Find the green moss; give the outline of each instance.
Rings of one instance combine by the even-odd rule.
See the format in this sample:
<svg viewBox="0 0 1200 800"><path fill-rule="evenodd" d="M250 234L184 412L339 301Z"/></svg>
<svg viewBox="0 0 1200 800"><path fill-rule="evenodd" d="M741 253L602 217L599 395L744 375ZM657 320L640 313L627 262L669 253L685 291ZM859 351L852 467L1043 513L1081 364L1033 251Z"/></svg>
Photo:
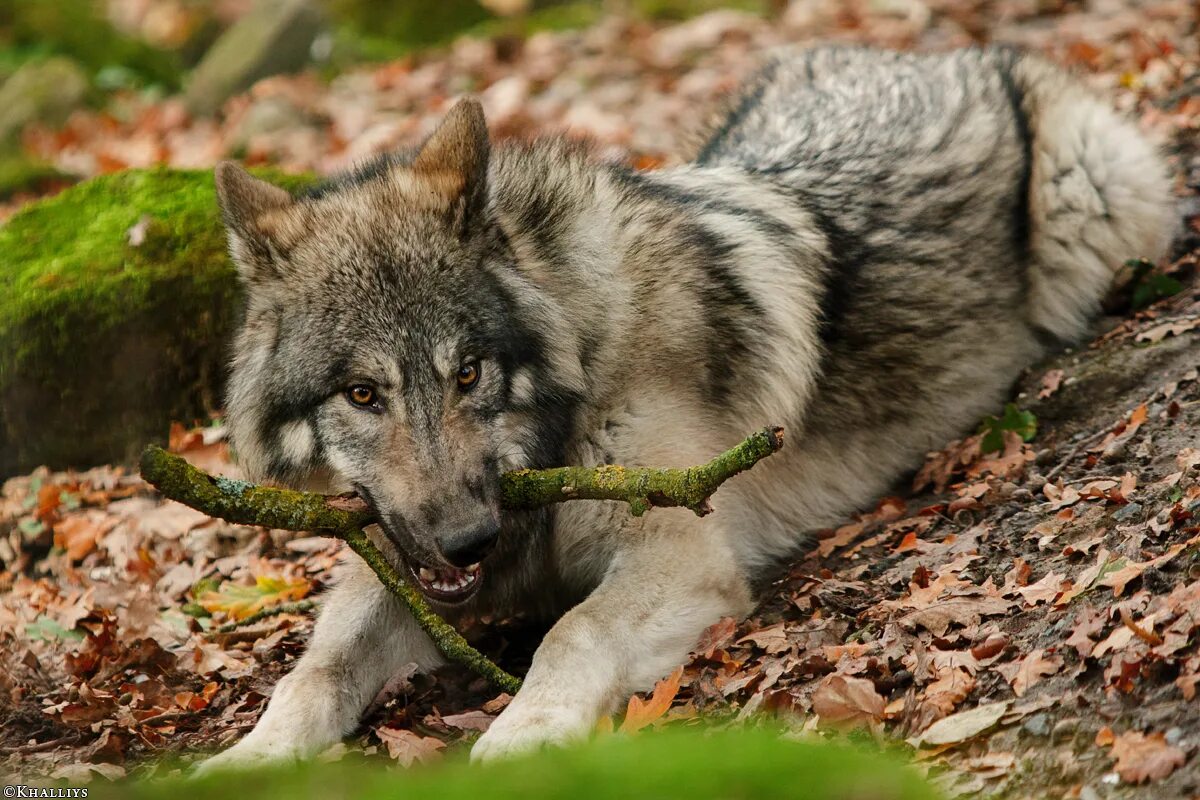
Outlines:
<svg viewBox="0 0 1200 800"><path fill-rule="evenodd" d="M340 25L339 39L346 50L344 58L352 58L352 51L369 60L388 59L422 46L441 44L491 16L476 0L420 0L398 3L393 0L326 0L327 7Z"/></svg>
<svg viewBox="0 0 1200 800"><path fill-rule="evenodd" d="M716 10L735 10L755 14L764 14L767 4L762 0L632 0L636 13L648 19L666 21L680 21Z"/></svg>
<svg viewBox="0 0 1200 800"><path fill-rule="evenodd" d="M76 179L60 171L51 165L21 156L0 156L0 201L7 201L15 195L28 192L39 193L54 185L64 185L72 182Z"/></svg>
<svg viewBox="0 0 1200 800"><path fill-rule="evenodd" d="M239 774L216 775L186 783L180 780L93 786L92 795L100 799L163 800L184 796L196 800L223 800L233 795L261 800L319 798L346 800L397 800L435 798L442 800L608 800L703 800L707 798L776 798L780 800L933 800L938 796L911 770L878 751L831 744L788 742L769 730L745 729L719 732L690 727L636 735L610 735L567 750L554 750L482 767L465 765L462 752L442 763L400 771L386 770L374 763L305 764Z"/></svg>
<svg viewBox="0 0 1200 800"><path fill-rule="evenodd" d="M559 31L584 29L598 23L603 16L603 8L601 3L584 1L555 4L533 10L524 17L504 19L488 19L466 31L467 35L486 37L504 35L528 36L539 31Z"/></svg>
<svg viewBox="0 0 1200 800"><path fill-rule="evenodd" d="M56 467L83 466L132 457L148 439L162 439L171 420L201 417L213 406L221 385L225 345L239 302L234 269L227 256L210 172L156 170L123 172L89 181L25 208L0 229L0 475L46 463ZM130 231L144 221L145 237L136 247L130 240ZM282 179L294 186L305 179Z"/></svg>

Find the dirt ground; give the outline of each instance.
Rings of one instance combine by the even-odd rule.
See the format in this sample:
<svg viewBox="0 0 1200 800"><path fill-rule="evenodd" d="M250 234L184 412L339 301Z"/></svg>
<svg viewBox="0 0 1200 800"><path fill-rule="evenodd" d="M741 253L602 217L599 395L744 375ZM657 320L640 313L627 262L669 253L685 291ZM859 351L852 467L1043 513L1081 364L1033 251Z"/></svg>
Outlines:
<svg viewBox="0 0 1200 800"><path fill-rule="evenodd" d="M792 5L786 25L707 19L619 36L592 34L610 63L637 64L650 40L675 43L679 53L656 67L657 89L622 94L635 130L608 139L599 121L592 133L650 166L670 158L646 145L640 120L668 74L676 85L726 67L725 82L746 70L757 47L780 40L850 39L900 46L939 46L994 39L1015 41L1077 66L1167 141L1178 178L1182 231L1172 259L1117 291L1093 342L1030 369L1014 390L1013 403L1036 417L1036 434L1002 430L949 443L876 507L817 537L811 554L792 566L749 620L714 625L683 672L659 685L651 713L639 706L618 727L715 721L739 725L768 715L811 735L871 736L908 752L950 794L1012 798L1200 798L1200 392L1200 286L1196 278L1200 247L1200 59L1196 7L1183 3L913 3ZM112 778L170 769L171 757L222 748L253 726L273 685L302 652L339 546L327 539L227 525L158 498L125 467L64 474L42 471L6 482L0 505L0 771L29 775ZM508 702L471 674L449 667L432 676L397 675L356 733L332 755L425 761L471 741ZM470 634L478 646L514 673L525 669L539 633L520 621L483 621ZM172 433L173 448L209 470L229 469L219 429L179 430ZM333 109L336 92L299 77L290 91ZM539 53L576 47L584 34L555 34ZM57 151L78 162L91 141L79 133ZM224 626L281 603L286 610L251 624ZM438 70L461 69L468 45L458 45ZM503 68L494 49L475 71L495 77ZM1143 305L1152 288L1171 295L1133 311L1131 294ZM536 110L520 118L526 128L542 124ZM983 453L984 439L999 436L1001 449ZM608 97L599 78L589 96Z"/></svg>

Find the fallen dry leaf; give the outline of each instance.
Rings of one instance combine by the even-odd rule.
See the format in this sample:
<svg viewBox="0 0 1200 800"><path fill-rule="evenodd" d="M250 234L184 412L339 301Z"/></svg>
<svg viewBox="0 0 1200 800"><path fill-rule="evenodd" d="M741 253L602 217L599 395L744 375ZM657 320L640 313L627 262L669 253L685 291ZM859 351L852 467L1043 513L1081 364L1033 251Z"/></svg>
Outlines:
<svg viewBox="0 0 1200 800"><path fill-rule="evenodd" d="M1169 336L1178 336L1196 329L1200 327L1200 318L1195 319L1172 321L1153 326L1137 334L1135 340L1139 342L1157 343Z"/></svg>
<svg viewBox="0 0 1200 800"><path fill-rule="evenodd" d="M750 633L738 640L737 645L749 642L754 644L765 651L769 655L778 654L790 649L791 645L787 636L784 621Z"/></svg>
<svg viewBox="0 0 1200 800"><path fill-rule="evenodd" d="M1045 399L1053 395L1060 388L1065 372L1061 369L1053 369L1046 372L1041 379L1041 386L1038 393L1038 399Z"/></svg>
<svg viewBox="0 0 1200 800"><path fill-rule="evenodd" d="M245 585L228 582L222 584L218 590L203 593L197 600L209 613L222 613L234 620L242 620L268 607L291 601L303 599L311 590L311 584L306 578L293 578L258 576L253 585Z"/></svg>
<svg viewBox="0 0 1200 800"><path fill-rule="evenodd" d="M1023 697L1027 690L1037 683L1044 677L1057 673L1063 665L1062 659L1058 657L1045 657L1044 649L1038 649L1031 652L1020 661L994 667L997 671L1001 672L1010 683L1017 697Z"/></svg>
<svg viewBox="0 0 1200 800"><path fill-rule="evenodd" d="M952 625L972 626L978 624L982 617L1006 614L1012 604L998 598L983 596L956 597L935 603L926 608L910 612L897 620L904 629L912 630L921 627L939 636L943 636Z"/></svg>
<svg viewBox="0 0 1200 800"><path fill-rule="evenodd" d="M706 658L712 658L716 650L726 645L732 638L737 628L737 621L732 617L724 617L704 630L693 652Z"/></svg>
<svg viewBox="0 0 1200 800"><path fill-rule="evenodd" d="M1027 606L1035 606L1040 603L1052 601L1060 594L1066 576L1061 573L1051 572L1035 583L1016 590L1024 599Z"/></svg>
<svg viewBox="0 0 1200 800"><path fill-rule="evenodd" d="M110 531L120 521L119 517L111 516L99 511L90 511L85 514L70 516L54 524L54 546L66 551L67 559L77 563L95 549L100 538Z"/></svg>
<svg viewBox="0 0 1200 800"><path fill-rule="evenodd" d="M377 727L374 732L385 746L390 757L406 767L410 766L414 763L428 763L439 758L441 750L445 747L445 743L435 737L423 737L409 730L386 727Z"/></svg>
<svg viewBox="0 0 1200 800"><path fill-rule="evenodd" d="M818 686L812 697L813 710L820 718L823 723L854 725L865 722L872 722L882 719L886 703L884 698L877 692L873 683L865 679L835 674L826 677Z"/></svg>
<svg viewBox="0 0 1200 800"><path fill-rule="evenodd" d="M1182 552L1200 543L1200 536L1196 536L1186 542L1172 546L1163 555L1145 562L1127 562L1115 569L1106 572L1097 580L1095 585L1113 588L1113 597L1121 597L1128 583L1142 575L1145 571L1158 568L1172 560Z"/></svg>
<svg viewBox="0 0 1200 800"><path fill-rule="evenodd" d="M442 722L450 726L463 730L486 731L494 721L495 717L481 710L474 710L458 714L442 716Z"/></svg>
<svg viewBox="0 0 1200 800"><path fill-rule="evenodd" d="M916 737L909 741L916 747L958 744L974 737L994 726L1004 715L1010 706L1009 701L1004 701L982 705L950 715L934 723Z"/></svg>
<svg viewBox="0 0 1200 800"><path fill-rule="evenodd" d="M622 733L632 733L653 724L666 714L678 692L683 673L682 665L656 684L650 697L644 701L636 695L630 697L624 719L619 729Z"/></svg>
<svg viewBox="0 0 1200 800"><path fill-rule="evenodd" d="M1133 731L1119 735L1112 744L1111 756L1116 760L1115 768L1124 783L1137 784L1162 780L1186 763L1187 758L1182 750L1167 743L1164 735L1159 733L1145 734Z"/></svg>

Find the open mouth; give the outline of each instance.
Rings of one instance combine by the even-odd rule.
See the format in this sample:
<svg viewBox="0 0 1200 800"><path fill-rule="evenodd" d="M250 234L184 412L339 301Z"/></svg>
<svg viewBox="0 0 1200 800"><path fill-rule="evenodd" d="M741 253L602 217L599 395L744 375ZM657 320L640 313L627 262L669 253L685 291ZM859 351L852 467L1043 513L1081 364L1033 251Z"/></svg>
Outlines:
<svg viewBox="0 0 1200 800"><path fill-rule="evenodd" d="M448 567L428 567L419 565L408 559L404 560L416 586L429 598L444 603L456 603L463 602L474 594L482 583L483 569L479 563L473 564L463 569Z"/></svg>

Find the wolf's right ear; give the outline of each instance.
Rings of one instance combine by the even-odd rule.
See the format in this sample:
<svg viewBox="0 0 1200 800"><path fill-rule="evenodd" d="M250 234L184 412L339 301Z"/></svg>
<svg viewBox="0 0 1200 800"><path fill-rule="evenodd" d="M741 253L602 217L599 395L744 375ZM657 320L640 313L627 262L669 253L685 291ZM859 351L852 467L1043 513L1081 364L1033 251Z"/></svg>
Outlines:
<svg viewBox="0 0 1200 800"><path fill-rule="evenodd" d="M254 177L233 162L225 161L218 164L214 171L217 194L224 222L228 230L231 254L243 278L251 282L279 276L275 259L283 214L295 201L291 194L280 188Z"/></svg>

